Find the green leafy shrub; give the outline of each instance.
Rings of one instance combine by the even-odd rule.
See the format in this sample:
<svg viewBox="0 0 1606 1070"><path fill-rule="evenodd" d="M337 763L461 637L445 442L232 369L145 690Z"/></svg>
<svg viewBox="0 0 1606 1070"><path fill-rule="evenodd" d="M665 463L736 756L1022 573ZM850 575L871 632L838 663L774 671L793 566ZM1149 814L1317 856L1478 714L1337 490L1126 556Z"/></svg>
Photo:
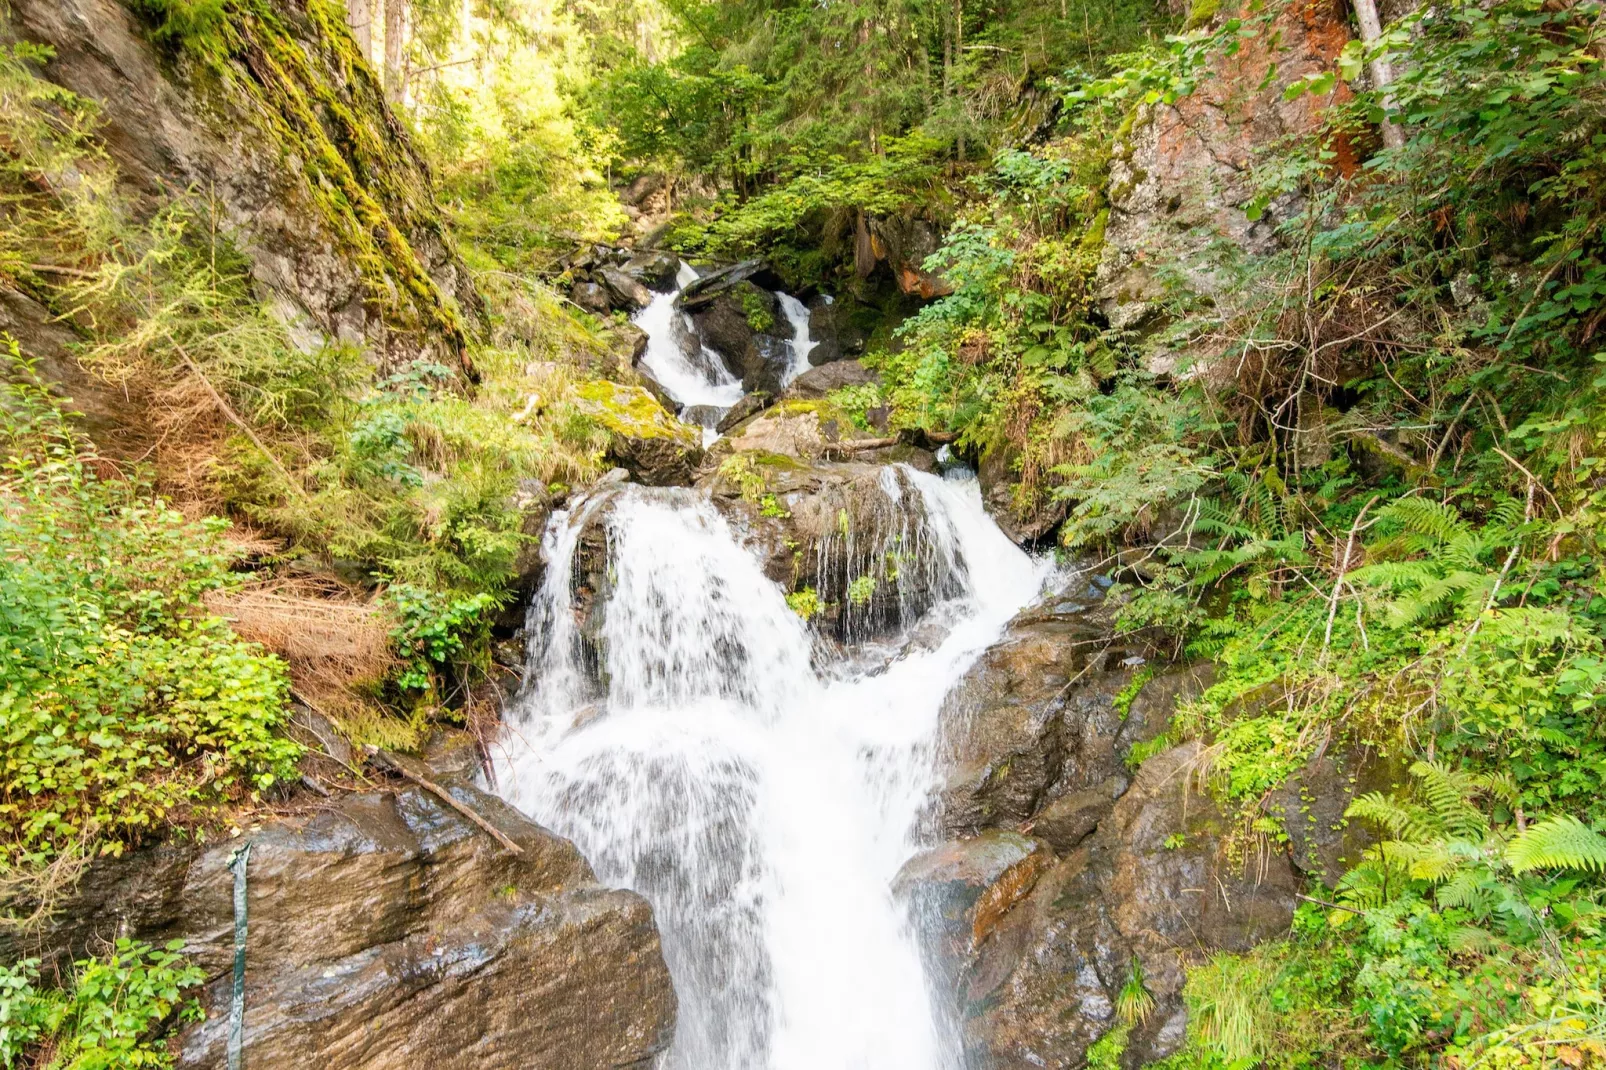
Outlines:
<svg viewBox="0 0 1606 1070"><path fill-rule="evenodd" d="M161 1035L171 1026L200 1019L201 1007L183 994L204 982L206 973L197 966L183 964L182 941L174 941L162 949L120 938L113 953L105 958L77 961L68 991L40 988L37 958L0 968L0 1062L7 1070L32 1064L29 1060L49 1043L53 1052L48 1065L55 1070L161 1070L172 1066L172 1058Z"/></svg>
<svg viewBox="0 0 1606 1070"><path fill-rule="evenodd" d="M109 851L199 812L260 792L292 774L300 748L277 733L286 716L287 682L282 662L238 638L202 607L202 595L229 584L229 558L218 538L219 522L191 522L136 485L98 478L95 459L12 348L11 381L0 388L0 752L0 814L5 818L0 864L46 858L69 843L90 839Z"/></svg>

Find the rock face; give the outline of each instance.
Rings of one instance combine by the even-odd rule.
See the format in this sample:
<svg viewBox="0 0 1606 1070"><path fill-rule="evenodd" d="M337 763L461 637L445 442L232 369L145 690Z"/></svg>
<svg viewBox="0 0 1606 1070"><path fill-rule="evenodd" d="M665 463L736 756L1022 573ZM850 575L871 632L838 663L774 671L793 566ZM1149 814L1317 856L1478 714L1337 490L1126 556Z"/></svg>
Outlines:
<svg viewBox="0 0 1606 1070"><path fill-rule="evenodd" d="M301 817L274 820L249 834L245 1061L257 1067L317 1067L321 1070L412 1070L424 1066L506 1070L647 1067L672 1039L676 1003L648 904L633 893L602 889L574 847L526 819L496 798L460 782L447 789L511 838L524 852L515 856L421 787L352 794ZM185 1070L224 1067L234 935L232 855L238 841L206 849L171 846L94 867L46 940L63 955L78 954L93 940L125 934L152 941L184 940L188 954L213 977L201 996L208 1018L181 1035L177 1065Z"/></svg>
<svg viewBox="0 0 1606 1070"><path fill-rule="evenodd" d="M1197 693L1208 680L1198 669L1170 669L1138 681L1137 672L1153 672L1136 653L1115 642L1101 584L1082 578L1021 614L951 693L944 709L942 755L947 774L934 821L945 840L908 863L899 880L925 930L934 973L948 985L970 1068L1080 1067L1090 1046L1116 1025L1119 992L1139 970L1155 1010L1131 1030L1122 1065L1137 1066L1175 1051L1185 1038L1186 1012L1181 996L1185 965L1217 950L1241 950L1286 931L1302 880L1285 851L1266 849L1243 859L1228 848L1230 823L1199 783L1206 756L1198 742L1168 748L1132 770L1126 761L1133 747L1163 733L1179 697ZM1356 785L1314 765L1305 781L1305 806L1341 810Z"/></svg>
<svg viewBox="0 0 1606 1070"><path fill-rule="evenodd" d="M818 295L808 303L810 336L816 343L809 356L810 363L816 367L844 359L855 358L863 354L868 338L868 334L852 322L850 305L845 302L837 301Z"/></svg>
<svg viewBox="0 0 1606 1070"><path fill-rule="evenodd" d="M1163 287L1155 265L1182 274L1191 290L1218 300L1231 301L1232 277L1213 259L1213 245L1263 252L1276 245L1276 231L1290 205L1274 201L1257 220L1250 220L1242 209L1256 192L1251 166L1259 149L1317 129L1327 106L1344 103L1352 94L1341 79L1329 95L1304 94L1289 102L1283 91L1294 82L1332 69L1350 36L1342 8L1311 3L1284 8L1271 28L1243 41L1231 56L1218 57L1196 91L1170 103L1142 107L1128 135L1116 145L1110 176L1111 207L1098 279L1100 299L1110 323L1117 328L1141 327L1152 315ZM1341 137L1333 142L1334 166L1347 173L1358 165L1349 141ZM1243 5L1210 6L1214 20L1226 19Z"/></svg>
<svg viewBox="0 0 1606 1070"><path fill-rule="evenodd" d="M11 33L54 49L45 77L100 106L100 135L125 187L157 204L173 190L199 189L214 197L225 230L249 259L254 282L307 342L322 335L364 345L397 364L425 354L456 359L462 352L465 333L482 327L481 302L434 206L430 177L401 123L390 113L372 70L358 61L343 19L328 17L328 6L271 0L274 19L238 19L225 56L215 65L180 51L159 50L147 39L148 28L118 0L16 0L11 5Z"/></svg>

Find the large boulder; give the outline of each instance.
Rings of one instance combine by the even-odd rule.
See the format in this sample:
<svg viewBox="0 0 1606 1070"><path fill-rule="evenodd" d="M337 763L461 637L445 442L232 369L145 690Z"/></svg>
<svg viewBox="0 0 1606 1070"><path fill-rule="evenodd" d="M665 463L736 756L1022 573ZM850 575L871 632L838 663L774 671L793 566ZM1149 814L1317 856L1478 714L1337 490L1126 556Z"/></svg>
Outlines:
<svg viewBox="0 0 1606 1070"><path fill-rule="evenodd" d="M934 974L949 986L970 1066L981 1068L1079 1067L1091 1045L1117 1026L1117 998L1137 970L1156 1007L1128 1036L1126 1063L1135 1066L1177 1050L1185 1035L1184 966L1213 950L1241 950L1286 931L1301 881L1287 853L1269 850L1249 864L1229 848L1233 823L1200 784L1206 757L1197 741L1169 748L1131 769L1132 748L1164 733L1179 699L1199 693L1209 674L1187 667L1154 671L1140 652L1117 639L1104 582L1074 574L1055 592L1018 616L954 689L943 709L940 755L946 774L934 825L947 839L907 866L899 881L924 931Z"/></svg>
<svg viewBox="0 0 1606 1070"><path fill-rule="evenodd" d="M868 334L853 322L851 304L819 294L808 303L810 336L816 343L809 355L811 365L820 366L840 360L859 356L864 352L868 339Z"/></svg>
<svg viewBox="0 0 1606 1070"><path fill-rule="evenodd" d="M620 268L624 274L646 288L661 293L672 293L676 287L676 277L680 267L680 260L673 253L647 250L635 254Z"/></svg>
<svg viewBox="0 0 1606 1070"><path fill-rule="evenodd" d="M920 492L905 469L885 464L860 462L808 463L776 454L726 454L720 464L699 477L698 486L710 493L739 536L763 561L768 576L791 592L813 591L816 600L811 618L821 632L848 642L901 631L916 622L934 603L959 594L964 561L944 557Z"/></svg>
<svg viewBox="0 0 1606 1070"><path fill-rule="evenodd" d="M740 281L710 296L705 294L695 305L691 315L701 343L720 356L731 373L741 379L746 392L764 391L773 395L780 392L782 379L792 363L792 332L774 294L747 281Z"/></svg>
<svg viewBox="0 0 1606 1070"><path fill-rule="evenodd" d="M633 313L646 308L652 302L652 292L620 268L609 265L599 268L595 273L595 280L600 283L608 295L611 307L617 310Z"/></svg>
<svg viewBox="0 0 1606 1070"><path fill-rule="evenodd" d="M878 383L880 378L877 373L867 368L859 360L841 360L812 368L792 381L781 396L781 400L813 400L822 399L835 391L849 387Z"/></svg>
<svg viewBox="0 0 1606 1070"><path fill-rule="evenodd" d="M647 387L594 379L575 388L576 405L609 433L608 456L638 481L653 486L688 485L703 454L700 431L676 419Z"/></svg>
<svg viewBox="0 0 1606 1070"><path fill-rule="evenodd" d="M237 842L159 848L95 865L44 939L59 961L118 935L153 941L179 940L211 979L200 996L207 1018L181 1035L176 1061L181 1070L220 1070L225 1064L235 926L231 861L237 847L249 842L244 1049L247 1065L335 1070L406 1070L431 1065L480 1070L588 1070L649 1065L672 1040L676 1001L648 904L634 893L602 889L573 845L539 827L495 797L457 780L445 789L521 848L515 855L431 792L410 783L333 799L255 828Z"/></svg>

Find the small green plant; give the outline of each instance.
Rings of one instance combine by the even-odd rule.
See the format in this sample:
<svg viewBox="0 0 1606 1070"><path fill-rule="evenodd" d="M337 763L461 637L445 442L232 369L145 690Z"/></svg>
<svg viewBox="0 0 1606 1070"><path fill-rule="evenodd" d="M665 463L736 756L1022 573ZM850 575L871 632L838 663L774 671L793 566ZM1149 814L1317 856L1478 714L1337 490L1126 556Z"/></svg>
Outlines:
<svg viewBox="0 0 1606 1070"><path fill-rule="evenodd" d="M1144 1023L1157 1005L1154 998L1145 986L1145 974L1141 961L1135 955L1131 960L1129 976L1117 996L1116 1007L1118 1020L1125 1025L1131 1026Z"/></svg>
<svg viewBox="0 0 1606 1070"><path fill-rule="evenodd" d="M754 331L762 333L770 331L775 325L775 318L763 296L752 286L743 286L741 293L741 302L747 323Z"/></svg>
<svg viewBox="0 0 1606 1070"><path fill-rule="evenodd" d="M1112 704L1124 722L1130 714L1132 705L1146 684L1157 675L1157 669L1152 665L1146 665L1135 674L1132 680L1117 693Z"/></svg>
<svg viewBox="0 0 1606 1070"><path fill-rule="evenodd" d="M801 590L786 594L786 602L790 609L806 622L811 621L823 611L824 605L815 588L811 587L806 587Z"/></svg>
<svg viewBox="0 0 1606 1070"><path fill-rule="evenodd" d="M497 597L485 593L463 596L450 596L408 584L398 584L388 589L387 596L398 617L398 623L390 635L405 665L395 681L402 689L424 691L433 690L438 670L482 645L488 623L485 614L499 603Z"/></svg>
<svg viewBox="0 0 1606 1070"><path fill-rule="evenodd" d="M230 584L230 557L220 541L221 521L191 522L135 483L103 481L96 475L95 456L12 347L11 381L0 386L0 738L6 742L0 754L0 864L43 863L66 845L88 839L105 851L120 852L125 844L291 777L301 749L278 732L287 715L288 682L283 662L235 636L202 604L203 595Z"/></svg>
<svg viewBox="0 0 1606 1070"><path fill-rule="evenodd" d="M847 588L847 599L852 606L863 607L869 604L874 597L878 588L878 582L875 576L869 575L863 575L854 579Z"/></svg>
<svg viewBox="0 0 1606 1070"><path fill-rule="evenodd" d="M767 518L782 519L790 518L792 514L780 502L775 494L764 494L761 500L760 515Z"/></svg>
<svg viewBox="0 0 1606 1070"><path fill-rule="evenodd" d="M0 1064L7 1069L32 1065L31 1058L49 1047L53 1054L48 1065L55 1070L166 1070L173 1062L162 1035L169 1026L198 1020L202 1013L198 1003L183 994L205 981L205 971L182 960L183 941L173 941L159 951L147 944L119 938L111 955L104 959L87 959L76 962L69 990L62 991L39 987L39 961L31 958L0 969Z"/></svg>
<svg viewBox="0 0 1606 1070"><path fill-rule="evenodd" d="M1181 832L1175 832L1168 835L1163 842L1163 847L1167 850L1178 850L1185 846L1187 841L1186 835Z"/></svg>

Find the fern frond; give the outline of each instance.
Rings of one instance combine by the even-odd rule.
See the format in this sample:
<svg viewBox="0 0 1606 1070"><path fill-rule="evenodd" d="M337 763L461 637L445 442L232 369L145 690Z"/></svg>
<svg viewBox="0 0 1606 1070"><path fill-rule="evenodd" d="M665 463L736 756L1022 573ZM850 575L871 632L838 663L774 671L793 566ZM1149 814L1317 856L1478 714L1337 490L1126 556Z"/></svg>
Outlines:
<svg viewBox="0 0 1606 1070"><path fill-rule="evenodd" d="M1413 803L1396 799L1374 791L1355 797L1347 809L1345 816L1364 819L1379 825L1398 840L1417 842L1425 841L1442 831L1432 811Z"/></svg>
<svg viewBox="0 0 1606 1070"><path fill-rule="evenodd" d="M1572 815L1560 815L1532 825L1512 839L1506 848L1505 859L1515 874L1543 868L1581 869L1596 872L1606 871L1606 839Z"/></svg>
<svg viewBox="0 0 1606 1070"><path fill-rule="evenodd" d="M1410 768L1411 775L1417 779L1419 788L1433 813L1439 828L1461 839L1480 841L1487 835L1489 826L1485 817L1469 800L1477 791L1476 778L1467 772L1453 769L1438 761L1416 761Z"/></svg>
<svg viewBox="0 0 1606 1070"><path fill-rule="evenodd" d="M1471 528L1454 507L1445 503L1425 498L1416 497L1397 500L1381 511L1382 515L1397 522L1409 533L1428 537L1441 545L1449 542L1459 535L1471 535Z"/></svg>
<svg viewBox="0 0 1606 1070"><path fill-rule="evenodd" d="M1495 890L1490 884L1487 873L1466 868L1435 890L1435 898L1439 906L1444 909L1460 908L1469 911L1481 919L1490 916L1497 898Z"/></svg>

